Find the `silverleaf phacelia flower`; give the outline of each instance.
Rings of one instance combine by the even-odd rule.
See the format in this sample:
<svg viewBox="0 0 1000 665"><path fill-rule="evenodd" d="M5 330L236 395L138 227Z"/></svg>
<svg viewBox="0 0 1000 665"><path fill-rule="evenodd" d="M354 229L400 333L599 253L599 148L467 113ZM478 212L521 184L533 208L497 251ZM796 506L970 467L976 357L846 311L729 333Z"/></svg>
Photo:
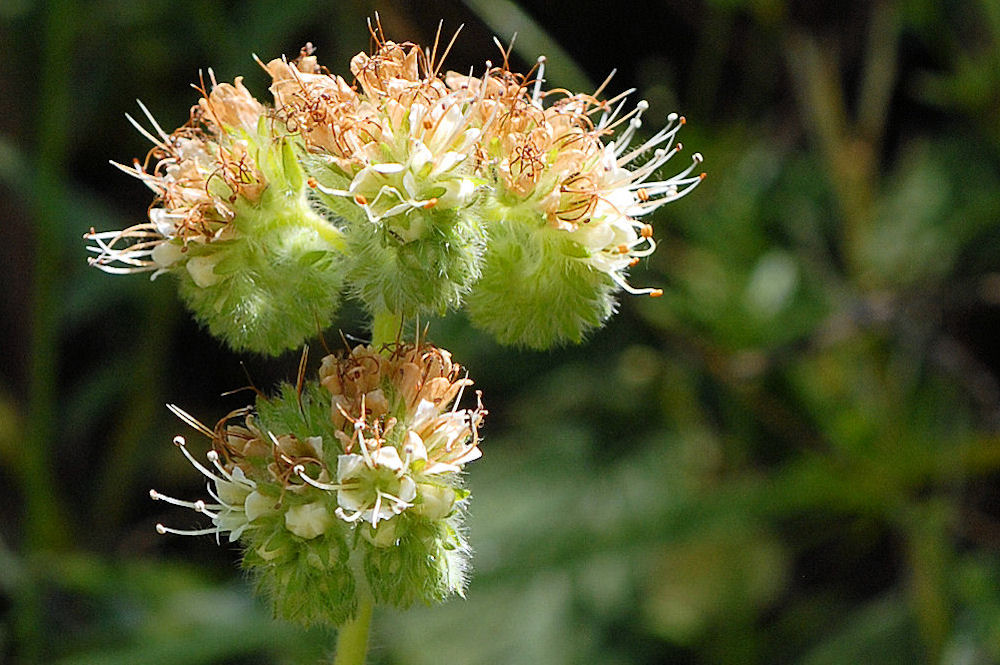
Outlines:
<svg viewBox="0 0 1000 665"><path fill-rule="evenodd" d="M632 286L627 270L656 250L649 214L692 191L703 180L698 152L677 175L659 176L660 169L683 148L676 138L686 119L671 113L664 129L639 140L645 100L628 110L628 92L602 99L605 82L591 95L544 87L544 58L526 75L509 70L509 52L501 49L502 63L460 73L442 69L449 49L387 40L379 27L370 30L375 48L350 59L350 80L327 71L308 43L295 58L258 62L270 77L273 104L256 100L239 79L219 84L211 71L186 124L168 133L140 103L149 126L128 119L154 145L145 160L117 167L147 184L155 193L145 221L120 231L90 231L90 263L105 272L167 274L177 279L181 296L198 321L233 348L276 356L330 326L343 294L360 301L372 316L373 342L324 358L315 381L300 380L227 415L212 429L173 405L172 411L212 442L204 463L191 453L183 436L174 440L189 463L209 481L207 499L188 502L151 490L152 499L193 510L209 521L193 531L157 525L159 533L224 537L244 548L242 562L274 604L275 614L305 623L364 624L373 602L403 607L465 593L470 555L462 524L470 494L463 487L463 468L481 456L479 430L485 413L477 391L474 407L459 406L470 381L447 351L427 344L398 342L406 320L464 307L472 323L503 343L540 349L581 340L614 313L618 291L657 296L660 290Z"/></svg>

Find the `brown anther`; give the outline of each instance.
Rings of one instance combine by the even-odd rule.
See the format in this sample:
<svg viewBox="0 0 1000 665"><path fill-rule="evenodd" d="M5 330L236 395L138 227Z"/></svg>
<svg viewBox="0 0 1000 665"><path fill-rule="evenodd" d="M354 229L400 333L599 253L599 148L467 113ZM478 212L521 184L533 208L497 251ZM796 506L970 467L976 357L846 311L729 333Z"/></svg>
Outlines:
<svg viewBox="0 0 1000 665"><path fill-rule="evenodd" d="M643 202L647 202L650 198L648 191L644 188L639 188L636 193L639 200Z"/></svg>
<svg viewBox="0 0 1000 665"><path fill-rule="evenodd" d="M316 179L312 177L307 178L307 185L311 188L315 188L319 185Z"/></svg>
<svg viewBox="0 0 1000 665"><path fill-rule="evenodd" d="M633 267L637 265L640 261L639 257L634 257L629 263L629 267Z"/></svg>
<svg viewBox="0 0 1000 665"><path fill-rule="evenodd" d="M366 198L360 194L356 195L355 195L354 199L358 205L364 206L368 203Z"/></svg>
<svg viewBox="0 0 1000 665"><path fill-rule="evenodd" d="M648 238L652 237L653 233L653 229L651 225L647 224L642 227L641 232L641 236L644 238Z"/></svg>
<svg viewBox="0 0 1000 665"><path fill-rule="evenodd" d="M683 116L682 115L679 119L679 123L682 125L686 124L686 118Z"/></svg>
<svg viewBox="0 0 1000 665"><path fill-rule="evenodd" d="M627 254L629 252L629 248L626 244L622 244L617 247L619 253L623 254Z"/></svg>
<svg viewBox="0 0 1000 665"><path fill-rule="evenodd" d="M699 179L702 180L706 178L707 174L708 173L703 172L699 174Z"/></svg>
<svg viewBox="0 0 1000 665"><path fill-rule="evenodd" d="M663 297L663 291L660 289L655 289L649 293L649 296L653 298Z"/></svg>
<svg viewBox="0 0 1000 665"><path fill-rule="evenodd" d="M429 130L433 127L433 123L430 118L425 117L422 123L423 127L425 130Z"/></svg>
<svg viewBox="0 0 1000 665"><path fill-rule="evenodd" d="M438 202L438 198L435 197L428 200L423 204L422 208L429 209L435 206Z"/></svg>

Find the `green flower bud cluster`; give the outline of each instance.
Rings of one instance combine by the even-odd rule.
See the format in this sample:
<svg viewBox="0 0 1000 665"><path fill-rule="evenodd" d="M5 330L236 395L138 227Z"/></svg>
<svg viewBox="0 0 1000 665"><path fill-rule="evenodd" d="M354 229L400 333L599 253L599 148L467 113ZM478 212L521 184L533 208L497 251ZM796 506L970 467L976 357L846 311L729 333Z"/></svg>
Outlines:
<svg viewBox="0 0 1000 665"><path fill-rule="evenodd" d="M383 354L361 345L344 355L324 357L318 380L285 386L275 398L259 397L255 407L232 412L212 430L174 406L175 412L213 441L206 466L195 459L180 436L175 441L193 466L210 479L211 502L180 500L152 491L152 498L192 509L211 518L211 527L187 532L158 525L160 533L224 535L244 546L243 563L272 601L277 615L308 624L323 623L341 624L353 617L362 599L404 608L418 601L427 603L465 592L469 550L461 529L467 494L461 483L462 466L480 457L478 428L485 412L480 404L469 410L456 406L469 382L447 351L430 346L401 345Z"/></svg>
<svg viewBox="0 0 1000 665"><path fill-rule="evenodd" d="M660 180L654 173L682 148L675 138L685 119L671 115L665 128L631 148L647 104L643 101L626 113L624 95L601 101L598 95L543 90L544 61L527 76L489 65L480 77L441 71L441 57L416 45L385 40L380 29L373 32L376 48L351 59L352 84L321 67L308 44L295 60L276 59L262 65L272 78L273 109L262 105L241 85L211 83L185 126L168 135L151 118L154 167L120 167L147 183L157 195L147 222L119 232L91 232L94 265L109 272L165 271L179 277L181 294L198 319L234 348L274 354L296 346L331 322L342 292L361 301L373 316L439 314L465 306L472 322L504 343L539 348L580 341L614 312L617 291L658 296L659 290L633 288L626 279L628 269L655 249L651 227L641 218L692 190L701 181L699 153L679 174Z"/></svg>

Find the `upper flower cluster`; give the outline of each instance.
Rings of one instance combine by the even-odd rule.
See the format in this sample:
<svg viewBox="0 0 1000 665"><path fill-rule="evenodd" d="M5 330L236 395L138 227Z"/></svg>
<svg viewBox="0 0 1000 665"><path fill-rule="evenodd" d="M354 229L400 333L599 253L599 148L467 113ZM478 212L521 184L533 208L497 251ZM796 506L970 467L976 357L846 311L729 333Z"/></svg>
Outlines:
<svg viewBox="0 0 1000 665"><path fill-rule="evenodd" d="M237 346L274 353L301 342L311 325L328 323L341 289L364 303L370 312L412 315L465 306L473 323L505 342L541 348L580 339L614 312L616 291L659 296L658 289L633 287L627 280L628 269L656 248L647 214L691 191L702 179L699 153L678 174L663 178L656 174L682 148L675 138L685 119L672 114L663 129L636 143L646 102L627 110L626 93L605 100L601 95L608 81L592 94L544 89L544 58L527 76L511 71L505 51L501 67L487 63L481 75L442 71L445 52L385 39L380 28L372 31L375 48L350 60L351 80L327 72L308 44L293 61L279 58L262 65L272 79L273 109L255 100L237 78L235 85L211 83L185 126L169 135L153 122L155 147L145 165L122 168L149 184L157 194L148 222L119 232L92 233L94 264L110 272L149 270L179 274L189 304L211 329ZM244 301L256 303L246 311L229 305ZM271 303L284 293L293 296L281 305Z"/></svg>

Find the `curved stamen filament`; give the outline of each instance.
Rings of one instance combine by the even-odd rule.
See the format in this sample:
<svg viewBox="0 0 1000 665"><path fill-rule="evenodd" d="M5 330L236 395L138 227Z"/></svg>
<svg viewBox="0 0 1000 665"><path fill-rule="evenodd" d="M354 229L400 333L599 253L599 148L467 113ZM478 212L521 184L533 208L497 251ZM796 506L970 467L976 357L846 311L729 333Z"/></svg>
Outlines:
<svg viewBox="0 0 1000 665"><path fill-rule="evenodd" d="M196 512L204 512L207 514L206 508L210 508L214 510L218 510L226 507L220 504L207 504L203 501L186 501L168 496L151 489L149 493L150 498L155 501L162 501L169 504L190 509Z"/></svg>
<svg viewBox="0 0 1000 665"><path fill-rule="evenodd" d="M304 466L299 464L293 468L293 472L306 483L318 489L326 491L337 491L346 487L350 485L338 484L329 484L320 482L313 479L306 474Z"/></svg>
<svg viewBox="0 0 1000 665"><path fill-rule="evenodd" d="M207 468L195 459L186 448L186 442L182 436L178 435L172 440L193 467L214 482L225 482L224 479L218 477Z"/></svg>
<svg viewBox="0 0 1000 665"><path fill-rule="evenodd" d="M162 535L168 534L188 536L214 535L218 536L222 531L219 527L203 528L205 529L188 530L176 529L164 526L163 524L158 523L156 526L156 531Z"/></svg>

